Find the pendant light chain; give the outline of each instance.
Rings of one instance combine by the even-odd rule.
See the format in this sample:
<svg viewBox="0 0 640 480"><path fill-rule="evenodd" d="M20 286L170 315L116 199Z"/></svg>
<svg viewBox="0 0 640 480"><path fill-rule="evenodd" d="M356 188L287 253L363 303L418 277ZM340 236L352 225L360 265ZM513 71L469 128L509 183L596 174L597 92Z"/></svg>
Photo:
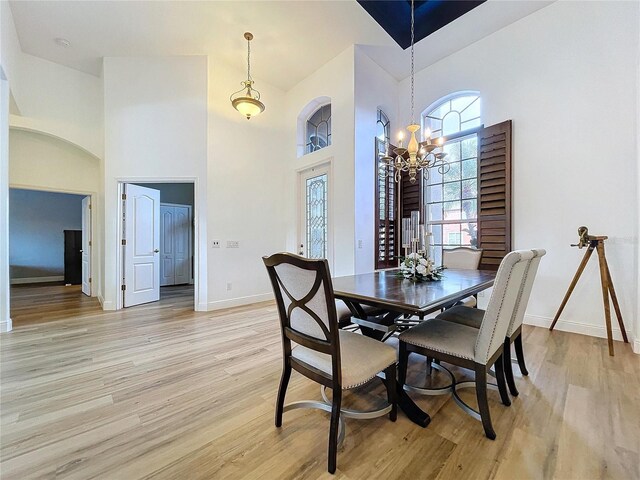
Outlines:
<svg viewBox="0 0 640 480"><path fill-rule="evenodd" d="M247 39L248 45L247 65L248 76L248 80L251 81L250 68L250 41L251 40Z"/></svg>
<svg viewBox="0 0 640 480"><path fill-rule="evenodd" d="M414 0L412 0L411 3L411 123L415 125L414 108Z"/></svg>

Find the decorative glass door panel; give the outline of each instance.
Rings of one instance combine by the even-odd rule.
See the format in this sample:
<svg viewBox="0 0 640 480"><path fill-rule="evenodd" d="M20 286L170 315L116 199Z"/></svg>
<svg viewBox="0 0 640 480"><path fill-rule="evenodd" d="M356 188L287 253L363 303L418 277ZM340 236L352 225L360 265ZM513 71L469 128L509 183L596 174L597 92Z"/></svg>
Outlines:
<svg viewBox="0 0 640 480"><path fill-rule="evenodd" d="M305 221L306 225L306 253L308 258L320 259L327 258L328 202L328 179L327 174L322 174L317 176L306 179Z"/></svg>

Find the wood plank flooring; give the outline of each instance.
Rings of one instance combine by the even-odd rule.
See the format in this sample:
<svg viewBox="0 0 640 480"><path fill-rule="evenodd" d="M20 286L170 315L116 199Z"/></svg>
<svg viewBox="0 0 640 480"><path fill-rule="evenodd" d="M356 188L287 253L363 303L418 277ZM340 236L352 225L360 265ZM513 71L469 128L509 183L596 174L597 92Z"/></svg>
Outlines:
<svg viewBox="0 0 640 480"><path fill-rule="evenodd" d="M0 473L3 479L59 478L72 479L213 479L255 479L332 478L326 471L328 417L319 411L286 412L282 429L273 426L273 406L281 367L279 335L275 304L267 303L215 312L192 312L193 298L176 290L159 302L116 312L102 312L95 299L70 294L69 287L12 288L12 313L16 328L11 334L1 334ZM395 424L384 418L367 421L347 420L347 437L338 457L337 479L457 479L461 478L538 479L640 478L640 358L619 341L614 358L608 357L606 340L525 326L524 339L530 377L521 377L515 367L520 394L509 408L500 405L497 392L489 392L497 441L485 439L480 423L467 416L447 397L417 397L417 402L432 415L432 424L425 430L411 423L401 412ZM368 407L383 401L383 388L375 382L345 396L345 406ZM286 400L319 399L319 387L294 372ZM424 361L416 356L409 376L413 383L425 382ZM474 404L472 389L464 397Z"/></svg>

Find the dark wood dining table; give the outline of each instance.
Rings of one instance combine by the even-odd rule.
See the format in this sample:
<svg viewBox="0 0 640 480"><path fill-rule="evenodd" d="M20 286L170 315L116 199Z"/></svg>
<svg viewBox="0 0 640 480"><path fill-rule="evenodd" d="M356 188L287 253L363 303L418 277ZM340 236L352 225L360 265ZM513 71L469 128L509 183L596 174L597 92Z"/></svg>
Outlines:
<svg viewBox="0 0 640 480"><path fill-rule="evenodd" d="M389 270L332 278L335 297L344 301L353 314L353 321L359 325L363 334L383 341L397 329L398 324L402 325L401 317L414 316L422 318L426 315L451 306L463 299L492 287L496 275L496 271L476 270L445 269L442 278L438 281L417 282L397 276L398 270ZM421 426L426 427L430 421L429 415L417 406L404 390L403 385L397 385L399 406L411 420ZM364 305L377 307L377 311L368 315L363 309Z"/></svg>

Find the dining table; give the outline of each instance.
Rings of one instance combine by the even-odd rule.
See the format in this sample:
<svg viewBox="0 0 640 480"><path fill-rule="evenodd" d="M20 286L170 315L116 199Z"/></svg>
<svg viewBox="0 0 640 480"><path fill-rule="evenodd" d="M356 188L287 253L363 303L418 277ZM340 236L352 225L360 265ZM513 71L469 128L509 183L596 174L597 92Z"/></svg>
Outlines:
<svg viewBox="0 0 640 480"><path fill-rule="evenodd" d="M404 278L394 269L332 278L334 296L345 302L352 314L352 322L358 325L364 335L384 341L397 331L410 326L410 319L422 320L427 315L451 307L464 298L477 294L493 286L496 272L487 270L445 269L441 278L436 281L420 281ZM398 404L405 414L416 424L425 427L430 423L430 416L415 404L402 385L397 384ZM376 307L373 311L367 308L367 314L363 306Z"/></svg>

